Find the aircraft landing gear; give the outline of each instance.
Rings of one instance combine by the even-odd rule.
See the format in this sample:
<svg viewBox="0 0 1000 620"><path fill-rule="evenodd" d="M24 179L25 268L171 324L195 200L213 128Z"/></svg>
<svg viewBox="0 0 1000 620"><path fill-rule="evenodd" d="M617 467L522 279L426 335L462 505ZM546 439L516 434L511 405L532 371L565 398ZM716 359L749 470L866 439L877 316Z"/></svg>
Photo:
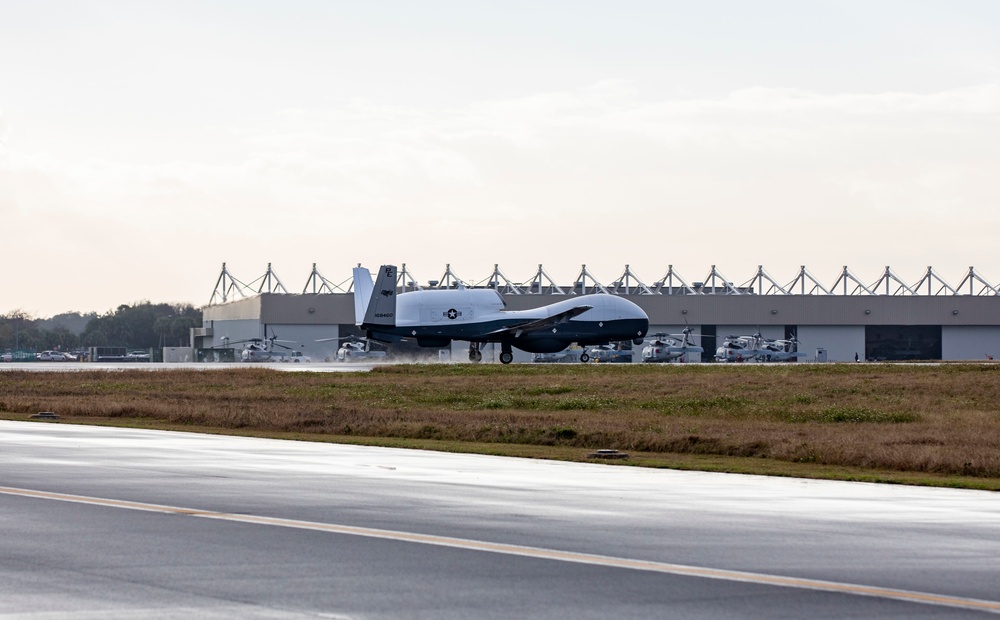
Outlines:
<svg viewBox="0 0 1000 620"><path fill-rule="evenodd" d="M512 348L509 343L503 342L501 346L500 362L503 364L510 364L513 360Z"/></svg>
<svg viewBox="0 0 1000 620"><path fill-rule="evenodd" d="M590 361L590 357L588 353L587 352L583 352L580 356L580 360L582 363L586 363Z"/></svg>
<svg viewBox="0 0 1000 620"><path fill-rule="evenodd" d="M475 363L481 362L482 358L482 354L480 350L480 344L475 342L471 342L469 350L469 361Z"/></svg>

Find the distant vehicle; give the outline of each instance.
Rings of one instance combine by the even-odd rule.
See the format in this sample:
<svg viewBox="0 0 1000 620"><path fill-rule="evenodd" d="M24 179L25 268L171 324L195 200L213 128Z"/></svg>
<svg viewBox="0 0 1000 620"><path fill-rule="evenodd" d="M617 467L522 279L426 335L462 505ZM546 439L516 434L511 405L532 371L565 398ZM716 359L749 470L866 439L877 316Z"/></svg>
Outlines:
<svg viewBox="0 0 1000 620"><path fill-rule="evenodd" d="M625 349L620 345L608 344L587 348L581 356L581 361L591 361L595 363L632 363L633 359L633 353L631 349ZM584 359L585 355L588 359Z"/></svg>
<svg viewBox="0 0 1000 620"><path fill-rule="evenodd" d="M6 352L1 355L0 356L0 361L5 362L12 362L13 360L13 354L10 352Z"/></svg>
<svg viewBox="0 0 1000 620"><path fill-rule="evenodd" d="M36 359L39 361L55 361L60 362L71 361L75 361L76 357L71 354L58 351L53 351L43 351L36 354Z"/></svg>
<svg viewBox="0 0 1000 620"><path fill-rule="evenodd" d="M149 362L151 358L149 353L145 351L133 351L126 354L124 361L135 362Z"/></svg>
<svg viewBox="0 0 1000 620"><path fill-rule="evenodd" d="M308 356L304 355L301 351L292 351L287 355L282 357L280 361L284 362L295 363L311 363L312 359Z"/></svg>
<svg viewBox="0 0 1000 620"><path fill-rule="evenodd" d="M700 354L704 351L703 347L695 345L692 339L692 331L691 327L686 327L681 334L672 334L658 333L653 335L654 339L642 350L642 362L647 363L662 363L677 360L684 361L688 354L696 353Z"/></svg>

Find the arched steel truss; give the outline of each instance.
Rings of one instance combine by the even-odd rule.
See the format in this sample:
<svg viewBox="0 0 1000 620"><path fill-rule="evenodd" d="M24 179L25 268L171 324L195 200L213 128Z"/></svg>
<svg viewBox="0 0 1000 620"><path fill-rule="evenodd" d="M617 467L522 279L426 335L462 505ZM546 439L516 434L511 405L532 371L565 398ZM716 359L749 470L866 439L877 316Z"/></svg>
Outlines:
<svg viewBox="0 0 1000 620"><path fill-rule="evenodd" d="M457 275L448 263L440 279L421 282L404 263L398 271L398 287L403 291L467 287L494 289L505 295L555 294L562 295L597 293L633 295L815 295L928 296L949 295L1000 296L1000 290L971 267L957 286L952 286L929 266L923 276L913 284L908 284L888 266L876 281L866 284L845 265L831 286L825 286L802 265L793 279L785 284L771 276L761 265L748 280L738 284L724 276L713 264L703 279L689 282L670 265L662 277L648 285L626 265L623 272L606 286L595 277L585 264L571 284L560 285L541 265L530 277L517 281L511 279L496 264L489 276L477 281L464 280ZM247 283L233 277L224 262L208 305L213 305L260 293L288 293L268 262L265 274ZM351 278L335 284L323 277L314 264L301 293L318 294L345 293L352 291Z"/></svg>

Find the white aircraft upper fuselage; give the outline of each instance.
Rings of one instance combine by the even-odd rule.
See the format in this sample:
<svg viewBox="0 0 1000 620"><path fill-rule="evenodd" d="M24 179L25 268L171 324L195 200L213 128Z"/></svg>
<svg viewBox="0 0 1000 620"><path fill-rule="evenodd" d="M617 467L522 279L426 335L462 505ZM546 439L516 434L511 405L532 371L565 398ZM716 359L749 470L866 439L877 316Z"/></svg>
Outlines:
<svg viewBox="0 0 1000 620"><path fill-rule="evenodd" d="M648 327L648 317L638 306L622 298L605 294L583 295L537 308L517 311L505 310L506 304L500 294L492 289L451 289L414 291L397 296L396 321L393 329L378 328L374 331L423 340L466 340L472 342L500 341L502 336L511 340L514 347L533 353L557 352L575 342L583 346L644 337ZM504 331L571 312L584 306L591 306L577 316L559 321L542 329Z"/></svg>
<svg viewBox="0 0 1000 620"><path fill-rule="evenodd" d="M498 292L492 289L466 289L426 290L395 294L395 266L383 266L374 285L364 283L371 278L369 271L360 268L355 270L356 312L360 326L377 339L390 340L402 338L416 339L420 346L445 347L454 339L476 343L499 342L505 352L500 361L510 362L509 350L511 346L532 353L548 353L561 351L574 342L583 346L627 340L641 341L648 329L648 315L635 304L623 298L607 294L577 296L537 308L517 311L506 310L506 303Z"/></svg>

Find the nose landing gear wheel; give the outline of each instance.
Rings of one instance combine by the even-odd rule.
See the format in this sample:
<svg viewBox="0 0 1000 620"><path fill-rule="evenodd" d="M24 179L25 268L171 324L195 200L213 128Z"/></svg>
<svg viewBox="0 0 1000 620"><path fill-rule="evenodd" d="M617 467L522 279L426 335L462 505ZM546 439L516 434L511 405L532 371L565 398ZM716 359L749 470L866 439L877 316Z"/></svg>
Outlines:
<svg viewBox="0 0 1000 620"><path fill-rule="evenodd" d="M580 355L580 362L585 363L589 362L590 358L589 354L585 352Z"/></svg>

